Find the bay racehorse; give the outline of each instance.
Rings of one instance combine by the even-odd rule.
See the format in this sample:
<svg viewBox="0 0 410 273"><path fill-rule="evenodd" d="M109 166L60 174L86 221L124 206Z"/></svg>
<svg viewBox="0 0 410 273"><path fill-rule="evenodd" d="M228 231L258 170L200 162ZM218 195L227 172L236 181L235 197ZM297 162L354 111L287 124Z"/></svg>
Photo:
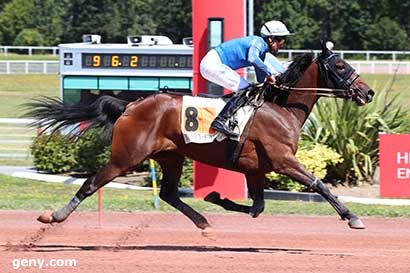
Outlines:
<svg viewBox="0 0 410 273"><path fill-rule="evenodd" d="M178 193L178 185L185 156L210 165L243 173L246 177L249 195L253 202L251 206L237 204L228 199L221 199L219 193L213 192L204 199L227 209L247 213L256 218L264 209L264 188L265 174L273 171L287 176L323 196L334 208L343 220L347 220L350 228L365 228L360 219L354 214L331 193L325 184L308 171L298 161L295 156L301 129L319 97L329 95L354 100L359 106L370 102L374 93L349 64L322 45L322 51L316 59L311 53L297 56L285 72L277 78L277 87L265 87L265 93L274 94L275 100L267 99L255 114L250 130L235 163L231 165L226 162L227 140L205 144L185 144L181 131L181 110L182 96L168 93L160 93L132 103L108 96L101 97L90 105L65 105L58 99L44 98L31 103L32 109L28 115L37 118L37 125L44 124L58 128L86 121L91 127L102 127L112 131L111 154L108 163L95 174L87 179L69 203L64 207L51 213L44 213L37 219L44 223L62 222L79 206L81 202L118 176L123 175L132 170L145 159L152 158L159 163L163 171L160 198L187 216L199 229L206 229L210 225L203 216L181 200Z"/></svg>

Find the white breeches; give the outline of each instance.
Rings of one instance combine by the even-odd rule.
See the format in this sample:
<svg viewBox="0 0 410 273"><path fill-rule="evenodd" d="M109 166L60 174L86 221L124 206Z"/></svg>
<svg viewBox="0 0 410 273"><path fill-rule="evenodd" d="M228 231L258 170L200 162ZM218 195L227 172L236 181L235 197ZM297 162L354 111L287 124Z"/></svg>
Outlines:
<svg viewBox="0 0 410 273"><path fill-rule="evenodd" d="M205 56L202 60L200 64L200 72L203 77L209 81L213 82L225 88L235 92L241 89L247 88L250 84L247 80L243 78L235 71L229 67L223 64L216 50L212 49Z"/></svg>

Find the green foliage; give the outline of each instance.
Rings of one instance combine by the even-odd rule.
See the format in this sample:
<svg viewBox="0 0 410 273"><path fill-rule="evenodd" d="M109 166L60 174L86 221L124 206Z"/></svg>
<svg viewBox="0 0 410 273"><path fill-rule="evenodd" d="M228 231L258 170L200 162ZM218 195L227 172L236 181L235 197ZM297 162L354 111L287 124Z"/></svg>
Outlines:
<svg viewBox="0 0 410 273"><path fill-rule="evenodd" d="M77 164L75 153L75 149L74 145L68 142L66 137L60 134L55 134L53 135L42 135L36 138L33 143L31 147L31 153L34 157L33 161L34 165L38 170L43 171L49 173L61 173L70 171Z"/></svg>
<svg viewBox="0 0 410 273"><path fill-rule="evenodd" d="M193 183L193 161L186 157L183 166L183 168L179 185L179 187L187 188L192 187ZM156 172L157 183L160 187L161 184L162 176L162 171L158 163L155 162L155 166ZM149 176L144 179L144 181L143 185L146 186L151 186L152 184L151 176Z"/></svg>
<svg viewBox="0 0 410 273"><path fill-rule="evenodd" d="M343 162L330 167L329 171L332 178L353 183L357 181L370 181L373 174L378 163L378 136L379 132L393 133L399 133L406 132L409 127L409 110L405 110L399 105L400 97L397 95L389 100L386 89L384 92L377 92L372 103L364 107L359 107L352 102L348 102L338 99L324 99L320 100L303 128L302 138L311 141L325 144L340 154L343 158ZM374 86L376 90L378 86Z"/></svg>
<svg viewBox="0 0 410 273"><path fill-rule="evenodd" d="M30 24L26 27L35 28L40 33L42 34L44 41L44 45L51 46L55 46L59 44L64 31L63 28L62 17L61 15L64 9L62 1L56 0L34 0L35 5L33 9L29 11L29 15L31 19Z"/></svg>
<svg viewBox="0 0 410 273"><path fill-rule="evenodd" d="M186 158L184 162L183 169L181 177L179 186L181 187L188 188L192 187L193 183L193 162L191 159L187 158Z"/></svg>
<svg viewBox="0 0 410 273"><path fill-rule="evenodd" d="M344 162L340 155L325 145L321 144L306 144L298 150L296 155L297 159L305 166L305 168L315 175L317 178L322 179L327 175L327 168L330 166L334 166L339 163ZM302 191L307 189L305 186L291 179L286 176L277 174L273 172L267 175L268 181L268 186L275 189L294 191Z"/></svg>
<svg viewBox="0 0 410 273"><path fill-rule="evenodd" d="M400 27L398 23L387 17L383 17L373 24L369 25L366 29L367 38L363 41L365 50L366 49L391 50L407 50L408 48L409 40L406 34L406 31Z"/></svg>
<svg viewBox="0 0 410 273"><path fill-rule="evenodd" d="M94 129L96 130L91 130L86 133L75 143L76 149L76 158L77 160L76 169L81 172L90 173L94 173L100 168L104 166L108 161L111 152L110 147L102 137L102 129Z"/></svg>
<svg viewBox="0 0 410 273"><path fill-rule="evenodd" d="M76 0L72 1L65 1L66 5L62 15L62 19L64 27L64 32L62 40L66 42L80 41L82 34L91 33L102 35L103 42L126 42L127 35L146 34L156 34L156 25L155 21L158 21L157 16L152 13L153 8L152 4L152 0L124 0L120 1L106 0L95 0L89 1Z"/></svg>
<svg viewBox="0 0 410 273"><path fill-rule="evenodd" d="M15 40L14 41L13 45L18 46L44 46L44 40L42 35L35 29L23 29L17 36Z"/></svg>
<svg viewBox="0 0 410 273"><path fill-rule="evenodd" d="M164 35L179 43L183 37L192 36L191 18L192 0L92 0L88 1L80 0L6 0L0 2L0 32L3 37L2 44L11 45L23 29L36 29L43 37L45 45L56 45L61 42L72 42L81 41L81 34L92 33L103 35L103 42L118 42L123 43L128 35L149 34ZM410 6L409 1L392 0L340 1L309 0L305 1L293 0L254 0L255 35L259 33L259 29L264 21L275 19L284 21L295 34L285 46L289 48L319 48L319 38L332 39L335 43L337 49L371 49L376 50L387 49L404 50L409 43L410 31Z"/></svg>
<svg viewBox="0 0 410 273"><path fill-rule="evenodd" d="M406 49L401 46L409 43L410 31L409 15L410 5L407 1L370 0L366 1L333 1L313 0L303 1L293 0L287 1L267 0L255 0L255 33L259 33L259 29L263 22L274 19L284 21L296 35L291 37L286 46L290 48L319 48L318 39L330 39L334 41L337 49L370 49L374 50L389 49ZM383 32L386 36L380 36Z"/></svg>
<svg viewBox="0 0 410 273"><path fill-rule="evenodd" d="M0 31L3 36L3 43L7 45L12 45L16 37L23 29L32 27L31 26L29 21L33 19L29 16L31 10L34 10L34 0L13 0L5 5L0 15Z"/></svg>
<svg viewBox="0 0 410 273"><path fill-rule="evenodd" d="M167 36L175 43L181 43L183 37L192 37L191 25L192 1L190 0L153 0L152 3L153 10L153 14L161 15L161 20L155 20L157 25L157 35L163 35Z"/></svg>
<svg viewBox="0 0 410 273"><path fill-rule="evenodd" d="M50 173L59 173L72 171L74 170L86 173L95 173L96 171L107 163L110 153L110 146L105 144L101 136L101 131L98 129L88 131L82 138L81 138L76 142L71 141L68 137L58 133L51 135L41 135L36 138L31 147L31 152L34 159L33 161L36 168L42 171Z"/></svg>

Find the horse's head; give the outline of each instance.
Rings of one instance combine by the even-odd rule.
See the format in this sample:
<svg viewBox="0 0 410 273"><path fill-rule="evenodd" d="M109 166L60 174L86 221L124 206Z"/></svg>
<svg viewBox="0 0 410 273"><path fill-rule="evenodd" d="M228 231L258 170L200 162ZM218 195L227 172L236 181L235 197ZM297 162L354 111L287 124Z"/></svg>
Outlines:
<svg viewBox="0 0 410 273"><path fill-rule="evenodd" d="M322 40L322 51L317 59L322 77L327 87L337 89L343 89L345 92L335 94L339 97L347 99L351 99L359 105L363 105L372 101L374 92L360 77L356 72L349 64L327 48L324 42Z"/></svg>

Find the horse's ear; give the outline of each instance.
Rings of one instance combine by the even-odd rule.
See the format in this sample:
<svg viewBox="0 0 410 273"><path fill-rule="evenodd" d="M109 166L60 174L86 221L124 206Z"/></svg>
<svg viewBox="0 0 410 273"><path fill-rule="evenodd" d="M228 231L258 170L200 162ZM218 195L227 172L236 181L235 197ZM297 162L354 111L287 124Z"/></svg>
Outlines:
<svg viewBox="0 0 410 273"><path fill-rule="evenodd" d="M322 39L320 40L322 53L323 55L326 54L326 53L328 50L326 46L326 44L324 40Z"/></svg>

